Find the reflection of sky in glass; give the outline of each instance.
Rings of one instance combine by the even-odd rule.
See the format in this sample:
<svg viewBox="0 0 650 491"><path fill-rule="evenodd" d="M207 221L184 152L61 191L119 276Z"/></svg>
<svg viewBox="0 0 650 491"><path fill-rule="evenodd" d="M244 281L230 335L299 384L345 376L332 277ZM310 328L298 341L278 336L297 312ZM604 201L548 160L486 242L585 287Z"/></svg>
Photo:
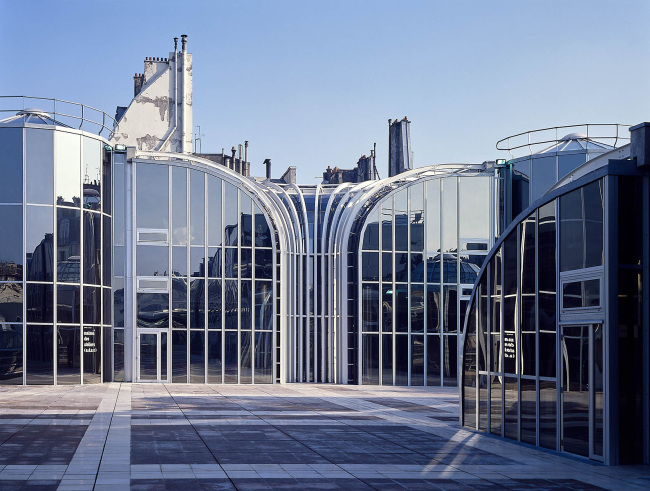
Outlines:
<svg viewBox="0 0 650 491"><path fill-rule="evenodd" d="M62 201L67 204L72 204L75 197L78 201L80 197L80 175L81 171L80 154L80 136L62 132L56 132L55 137L55 144L56 192L56 196L62 198Z"/></svg>
<svg viewBox="0 0 650 491"><path fill-rule="evenodd" d="M489 238L490 210L490 197L489 192L491 180L479 177L464 177L459 179L460 193L459 201L460 207L460 215L459 219L460 227L460 238Z"/></svg>

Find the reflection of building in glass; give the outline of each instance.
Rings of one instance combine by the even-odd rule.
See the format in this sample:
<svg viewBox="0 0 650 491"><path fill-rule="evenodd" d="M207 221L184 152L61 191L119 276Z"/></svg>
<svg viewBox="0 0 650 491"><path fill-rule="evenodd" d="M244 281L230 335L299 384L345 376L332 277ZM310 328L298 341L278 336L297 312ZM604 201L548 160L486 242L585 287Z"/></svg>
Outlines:
<svg viewBox="0 0 650 491"><path fill-rule="evenodd" d="M498 144L511 152L511 160L468 164L444 164L413 169L407 119L391 124L391 146L396 152L388 179L378 179L367 158L355 179L331 175L323 185L297 185L293 166L279 179L271 179L269 158L266 179L248 177L247 159L207 159L191 152L191 74L185 72L178 95L168 67L191 61L184 39L182 50L163 60L147 60L146 74L136 80L136 100L159 94L180 102L140 108L121 109L119 126L105 127L109 117L86 106L74 117L75 104L38 98L38 104L53 104L52 111L24 109L0 121L3 177L0 181L0 384L73 384L105 381L250 384L297 382L435 386L462 386L462 424L473 429L614 464L649 462L650 375L647 284L650 273L647 233L650 226L648 124L633 128L630 146L618 124L599 134L595 124L574 135L566 127L515 135ZM113 137L112 128L132 127L133 131ZM144 134L154 107L152 131Z"/></svg>
<svg viewBox="0 0 650 491"><path fill-rule="evenodd" d="M0 258L11 259L11 268L6 261L0 267L0 380L10 384L95 383L111 379L112 373L102 373L102 335L110 342L112 328L110 251L111 247L111 176L112 152L107 140L96 134L110 130L88 118L93 113L96 122L111 120L106 115L90 108L48 99L37 99L36 103L50 105L60 112L26 109L0 121L0 145L3 149L3 173L0 186L0 227L3 231ZM27 99L10 98L11 102L24 105ZM74 119L74 124L66 124L58 118ZM103 359L111 361L110 345Z"/></svg>
<svg viewBox="0 0 650 491"><path fill-rule="evenodd" d="M631 144L612 150L573 169L523 211L501 234L480 272L471 299L463 334L462 367L462 421L464 426L544 448L575 454L612 464L648 463L649 378L647 297L641 288L648 276L648 242L643 239L650 217L646 203L648 192L649 125L645 123L631 128ZM566 138L557 144L568 144Z"/></svg>

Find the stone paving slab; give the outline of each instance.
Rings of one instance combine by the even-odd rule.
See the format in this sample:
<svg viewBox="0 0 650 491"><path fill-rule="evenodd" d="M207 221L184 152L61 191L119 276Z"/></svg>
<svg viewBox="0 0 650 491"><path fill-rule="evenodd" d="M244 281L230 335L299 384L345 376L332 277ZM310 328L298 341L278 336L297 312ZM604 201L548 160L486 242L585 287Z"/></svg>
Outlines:
<svg viewBox="0 0 650 491"><path fill-rule="evenodd" d="M0 387L0 489L21 490L51 489L70 490L264 490L268 489L399 490L465 490L650 489L650 467L609 467L465 430L458 425L458 392L451 388L367 387L295 384L279 386L168 385L111 383L98 386L30 387Z"/></svg>

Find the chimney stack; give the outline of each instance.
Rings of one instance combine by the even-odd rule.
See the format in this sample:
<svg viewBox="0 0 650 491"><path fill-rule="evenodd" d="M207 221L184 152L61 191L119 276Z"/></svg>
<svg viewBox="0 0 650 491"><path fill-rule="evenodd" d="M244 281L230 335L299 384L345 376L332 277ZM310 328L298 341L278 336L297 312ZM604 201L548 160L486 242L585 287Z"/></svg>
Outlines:
<svg viewBox="0 0 650 491"><path fill-rule="evenodd" d="M266 177L267 179L271 179L271 159L267 159L269 158L265 159L263 165L267 166L266 167Z"/></svg>
<svg viewBox="0 0 650 491"><path fill-rule="evenodd" d="M182 51L184 55L187 51L187 35L183 35L185 34L181 35Z"/></svg>
<svg viewBox="0 0 650 491"><path fill-rule="evenodd" d="M178 37L174 37L174 53L176 53L178 49Z"/></svg>

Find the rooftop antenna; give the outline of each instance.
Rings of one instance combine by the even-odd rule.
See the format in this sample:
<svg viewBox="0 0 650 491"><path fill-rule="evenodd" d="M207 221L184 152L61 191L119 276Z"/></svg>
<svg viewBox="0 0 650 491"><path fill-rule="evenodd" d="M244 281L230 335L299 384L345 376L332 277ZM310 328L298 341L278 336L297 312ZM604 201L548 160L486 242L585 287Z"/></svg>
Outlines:
<svg viewBox="0 0 650 491"><path fill-rule="evenodd" d="M198 133L195 133L194 144L194 152L196 155L197 140L198 142L199 152L197 153L201 154L202 152L202 145L201 147L202 141L202 136L206 136L205 135L201 133L201 129L200 125L196 125L196 128L198 128Z"/></svg>
<svg viewBox="0 0 650 491"><path fill-rule="evenodd" d="M376 165L376 141L373 145L372 157L372 161L374 173L374 178L376 179L380 179L380 178Z"/></svg>

